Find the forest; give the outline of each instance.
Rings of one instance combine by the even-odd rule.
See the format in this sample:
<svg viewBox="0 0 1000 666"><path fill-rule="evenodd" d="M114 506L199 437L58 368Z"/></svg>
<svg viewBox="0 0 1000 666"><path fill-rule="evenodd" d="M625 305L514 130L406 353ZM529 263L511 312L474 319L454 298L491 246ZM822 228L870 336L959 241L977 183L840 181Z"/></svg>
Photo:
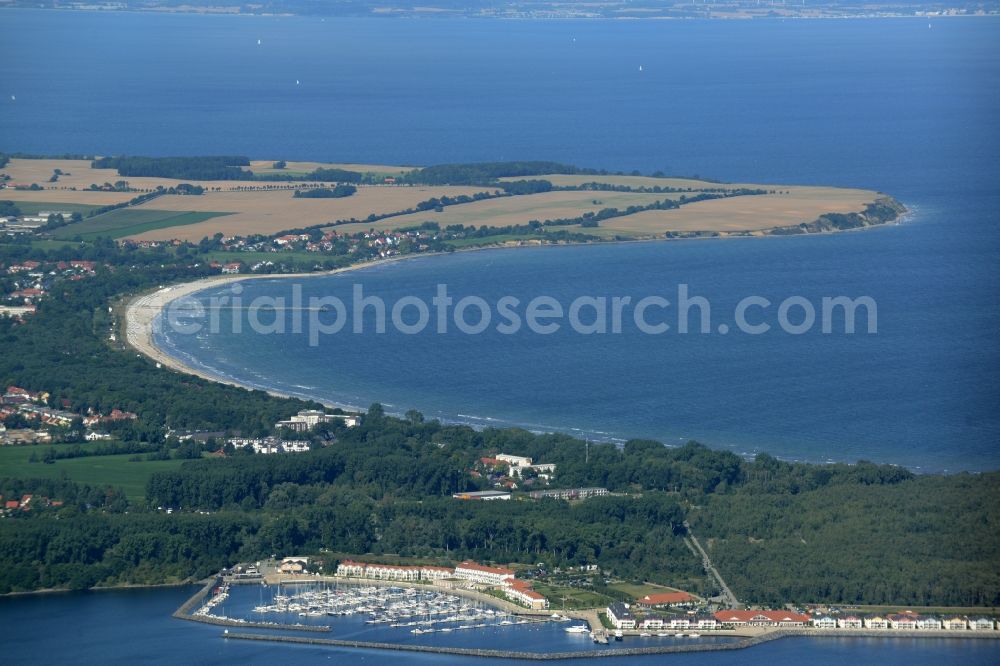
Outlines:
<svg viewBox="0 0 1000 666"><path fill-rule="evenodd" d="M293 196L296 198L342 198L350 196L356 193L357 188L351 185L339 184L332 188L316 188L300 190L295 190Z"/></svg>
<svg viewBox="0 0 1000 666"><path fill-rule="evenodd" d="M187 180L244 180L253 178L253 174L240 168L251 164L249 158L242 156L159 157L139 157L119 156L117 157L102 157L91 161L92 168L116 169L119 176L127 177L158 177Z"/></svg>
<svg viewBox="0 0 1000 666"><path fill-rule="evenodd" d="M495 185L499 178L534 176L546 174L597 174L597 171L554 162L542 161L509 161L507 162L490 162L436 165L412 170L397 178L397 182L428 185Z"/></svg>

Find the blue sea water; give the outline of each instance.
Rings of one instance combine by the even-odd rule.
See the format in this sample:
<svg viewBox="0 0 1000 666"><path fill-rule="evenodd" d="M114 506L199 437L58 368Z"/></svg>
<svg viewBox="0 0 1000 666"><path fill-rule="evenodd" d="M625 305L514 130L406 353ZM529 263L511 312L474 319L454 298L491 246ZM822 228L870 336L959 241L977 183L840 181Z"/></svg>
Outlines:
<svg viewBox="0 0 1000 666"><path fill-rule="evenodd" d="M658 437L671 444L691 437L739 452L766 450L790 458L889 461L924 470L980 470L1000 467L998 252L996 159L1000 153L1000 21L993 19L913 20L698 22L376 20L1 11L0 36L6 59L0 82L0 149L35 153L248 154L254 157L424 164L485 159L552 159L614 170L658 170L730 180L858 186L890 192L914 210L909 223L868 232L800 238L549 248L430 257L303 283L304 293L348 296L355 281L391 301L405 294L428 296L442 282L457 296L673 296L679 282L712 301L714 322L732 322L732 307L742 296L873 296L879 307L878 335L740 335L592 336L336 335L312 349L297 336L171 336L160 341L174 353L248 383L363 406L375 400L450 420L556 429L597 438ZM3 657L11 663L37 663L40 644L52 662L247 663L304 662L383 663L385 655L360 651L225 643L216 629L169 619L188 589L0 598ZM997 663L992 641L802 640L772 642L748 652L670 657L680 663L881 664ZM248 283L246 294L287 294L289 283ZM437 664L462 661L409 653L394 660Z"/></svg>
<svg viewBox="0 0 1000 666"><path fill-rule="evenodd" d="M399 652L388 655L378 651L292 645L223 641L221 628L173 619L169 616L196 588L53 594L0 599L0 636L5 664L38 664L40 644L45 646L44 657L48 663L159 664L251 664L300 663L374 664L393 663L448 665L470 663L470 658L433 654ZM604 658L599 662L625 666L645 666L667 662L681 666L708 664L715 666L762 664L778 666L807 663L823 666L848 663L911 666L954 664L973 666L996 664L1000 647L996 640L914 639L782 639L746 650L712 653L678 654L644 657ZM544 651L566 651L595 647L588 640L563 633L559 625L506 628L505 634L485 635L483 647L499 649L525 646L540 647ZM454 639L422 636L420 643L431 646ZM501 666L523 662L489 659L476 662ZM346 636L338 626L328 637ZM629 639L624 646L637 646L642 639Z"/></svg>
<svg viewBox="0 0 1000 666"><path fill-rule="evenodd" d="M907 224L868 232L804 238L644 244L489 252L424 259L306 283L306 294L347 294L355 282L390 301L408 294L429 296L439 282L459 296L556 295L565 304L577 296L674 296L680 282L713 302L713 321L732 326L736 300L759 294L775 302L801 294L817 306L822 296L872 296L878 303L878 334L846 335L608 335L337 335L310 349L299 336L170 336L163 344L215 372L257 385L358 406L381 400L397 413L413 408L444 420L562 430L600 439L657 438L671 444L691 438L746 454L764 450L790 459L894 462L920 470L980 470L1000 467L1000 329L996 162L1000 147L1000 20L986 18L926 23L912 20L701 22L379 20L3 11L0 34L15 64L5 69L0 107L0 144L10 151L168 154L247 153L259 157L423 163L485 159L546 158L605 168L705 175L730 180L858 186L890 192L913 210ZM246 295L287 293L289 284L248 283Z"/></svg>

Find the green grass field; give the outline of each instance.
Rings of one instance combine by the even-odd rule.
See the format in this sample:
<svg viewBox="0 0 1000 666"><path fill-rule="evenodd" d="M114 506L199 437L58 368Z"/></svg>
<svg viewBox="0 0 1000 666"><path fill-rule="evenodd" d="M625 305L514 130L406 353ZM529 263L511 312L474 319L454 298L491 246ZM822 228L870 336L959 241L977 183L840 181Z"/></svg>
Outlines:
<svg viewBox="0 0 1000 666"><path fill-rule="evenodd" d="M58 478L64 474L72 481L97 486L113 486L122 488L129 500L141 500L145 495L146 482L154 472L176 470L185 460L129 462L130 455L98 456L57 460L54 464L34 463L28 461L33 452L40 459L48 448L65 448L71 445L59 445L6 446L0 448L0 475L18 478ZM95 444L80 445L84 448L101 445Z"/></svg>
<svg viewBox="0 0 1000 666"><path fill-rule="evenodd" d="M512 241L529 241L545 239L545 234L526 234L522 235L514 234L498 234L484 237L457 239L446 241L447 244L457 248L471 247L481 245L506 243ZM560 230L566 227L559 227Z"/></svg>
<svg viewBox="0 0 1000 666"><path fill-rule="evenodd" d="M80 248L80 243L75 241L65 240L41 240L31 239L31 246L36 249L51 250L62 249L67 247Z"/></svg>
<svg viewBox="0 0 1000 666"><path fill-rule="evenodd" d="M317 253L288 251L282 252L209 252L202 256L206 262L216 261L223 263L242 261L246 266L259 262L270 261L276 264L282 261L321 263L326 259L334 258L327 255Z"/></svg>
<svg viewBox="0 0 1000 666"><path fill-rule="evenodd" d="M58 239L72 239L78 236L85 240L94 240L99 237L118 238L163 228L195 224L212 218L230 214L223 212L186 212L151 210L136 208L121 208L87 219L80 223L67 225L55 231L54 236Z"/></svg>
<svg viewBox="0 0 1000 666"><path fill-rule="evenodd" d="M553 611L563 609L572 610L605 607L614 600L609 597L592 591L563 586L536 583L532 588L547 598Z"/></svg>
<svg viewBox="0 0 1000 666"><path fill-rule="evenodd" d="M33 215L43 211L53 211L73 213L78 212L84 215L100 206L75 203L53 203L47 202L17 201L15 205L26 215Z"/></svg>
<svg viewBox="0 0 1000 666"><path fill-rule="evenodd" d="M641 584L623 583L613 583L607 586L610 588L622 592L631 596L635 599L639 599L651 594L656 594L674 591L675 589L652 584Z"/></svg>

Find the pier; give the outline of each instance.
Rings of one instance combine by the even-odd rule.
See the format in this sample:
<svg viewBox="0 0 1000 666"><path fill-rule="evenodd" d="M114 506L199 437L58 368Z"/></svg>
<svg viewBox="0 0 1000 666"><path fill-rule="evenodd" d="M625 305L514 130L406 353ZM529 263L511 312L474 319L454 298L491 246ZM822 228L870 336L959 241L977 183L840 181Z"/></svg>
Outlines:
<svg viewBox="0 0 1000 666"><path fill-rule="evenodd" d="M304 625L300 624L290 625L286 624L240 620L196 613L195 611L202 606L212 589L225 583L221 577L215 577L173 612L172 617L183 620L227 627L299 631L310 632L330 632L331 628L327 626Z"/></svg>

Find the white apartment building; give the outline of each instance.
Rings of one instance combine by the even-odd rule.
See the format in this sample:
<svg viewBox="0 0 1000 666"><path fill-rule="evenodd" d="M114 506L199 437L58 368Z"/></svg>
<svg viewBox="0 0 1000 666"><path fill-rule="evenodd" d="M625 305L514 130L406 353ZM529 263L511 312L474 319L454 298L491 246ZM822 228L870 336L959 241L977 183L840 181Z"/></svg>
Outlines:
<svg viewBox="0 0 1000 666"><path fill-rule="evenodd" d="M454 577L485 585L504 585L514 578L514 571L509 569L485 566L470 561L466 561L458 565L454 571Z"/></svg>

